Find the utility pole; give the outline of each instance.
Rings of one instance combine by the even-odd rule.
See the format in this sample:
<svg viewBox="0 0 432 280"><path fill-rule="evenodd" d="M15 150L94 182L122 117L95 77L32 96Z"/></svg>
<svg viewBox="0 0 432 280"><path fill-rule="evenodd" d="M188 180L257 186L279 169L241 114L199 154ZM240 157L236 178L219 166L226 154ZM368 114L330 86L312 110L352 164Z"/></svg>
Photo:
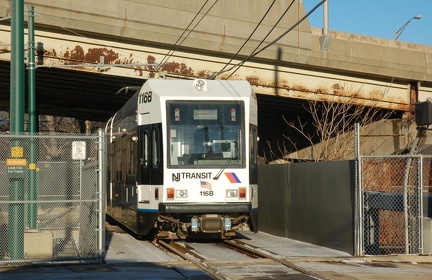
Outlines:
<svg viewBox="0 0 432 280"><path fill-rule="evenodd" d="M28 201L37 201L37 169L38 171L36 160L36 140L35 135L38 131L38 116L36 110L35 74L36 67L35 64L35 50L34 17L34 6L28 6L28 110L29 126L28 131L31 136L30 141L29 153L28 184L29 184L28 191ZM27 208L28 218L28 225L29 229L37 229L37 203L30 203Z"/></svg>
<svg viewBox="0 0 432 280"><path fill-rule="evenodd" d="M9 176L9 168L11 174L9 177L9 197L10 201L9 208L9 229L8 233L9 247L9 254L11 259L24 259L24 253L24 179L21 173L14 173L17 164L22 168L22 164L25 160L23 158L23 145L19 138L24 131L24 93L25 89L24 76L24 0L13 0L11 3L11 48L10 89L10 130L12 135L11 144L10 160L7 164Z"/></svg>

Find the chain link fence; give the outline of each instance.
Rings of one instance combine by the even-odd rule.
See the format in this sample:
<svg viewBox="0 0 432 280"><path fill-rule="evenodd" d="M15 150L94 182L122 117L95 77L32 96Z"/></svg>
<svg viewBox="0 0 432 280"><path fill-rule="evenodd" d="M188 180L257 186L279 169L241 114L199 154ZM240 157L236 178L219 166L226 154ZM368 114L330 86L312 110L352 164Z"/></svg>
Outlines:
<svg viewBox="0 0 432 280"><path fill-rule="evenodd" d="M364 254L368 255L413 254L422 253L422 229L421 225L424 215L423 206L423 200L428 198L423 196L423 180L426 171L425 166L430 163L431 159L423 156L405 156L361 156L361 181L363 212L362 210L363 230Z"/></svg>
<svg viewBox="0 0 432 280"><path fill-rule="evenodd" d="M431 176L432 160L432 145L425 142L432 137L425 134L420 138L419 144L413 146L417 152L403 155L358 155L358 177L359 186L357 194L358 203L357 204L358 222L356 226L356 233L358 241L357 255L414 254L432 253L432 244L431 235L432 225L431 221L432 215L432 180Z"/></svg>
<svg viewBox="0 0 432 280"><path fill-rule="evenodd" d="M104 206L102 186L104 174L102 166L104 166L104 135L100 129L98 135L54 134L21 135L0 134L0 181L2 186L0 190L0 266L53 263L102 262L104 251Z"/></svg>

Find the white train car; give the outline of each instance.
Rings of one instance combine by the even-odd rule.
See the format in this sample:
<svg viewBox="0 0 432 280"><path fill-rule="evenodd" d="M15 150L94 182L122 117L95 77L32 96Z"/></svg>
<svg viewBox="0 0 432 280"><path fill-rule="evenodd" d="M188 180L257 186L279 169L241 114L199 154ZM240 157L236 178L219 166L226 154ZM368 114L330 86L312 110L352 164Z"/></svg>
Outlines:
<svg viewBox="0 0 432 280"><path fill-rule="evenodd" d="M107 215L122 224L140 236L155 234L161 238L183 238L216 235L221 238L234 237L234 230L247 230L258 231L257 141L257 99L248 81L208 80L162 80L150 79L107 123L108 154Z"/></svg>

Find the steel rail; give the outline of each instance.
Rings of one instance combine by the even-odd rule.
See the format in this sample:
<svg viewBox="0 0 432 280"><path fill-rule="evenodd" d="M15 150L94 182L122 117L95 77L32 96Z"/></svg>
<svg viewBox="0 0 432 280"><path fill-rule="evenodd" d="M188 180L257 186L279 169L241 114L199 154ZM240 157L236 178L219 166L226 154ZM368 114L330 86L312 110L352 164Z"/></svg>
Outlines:
<svg viewBox="0 0 432 280"><path fill-rule="evenodd" d="M245 252L245 253L264 258L270 259L285 266L295 270L309 276L313 277L317 279L328 280L330 280L330 278L324 278L320 275L318 275L313 272L300 267L289 261L275 257L269 254L267 254L257 250L250 247L252 245L243 245L238 243L238 241L232 240L223 240L224 245L227 245L241 251Z"/></svg>
<svg viewBox="0 0 432 280"><path fill-rule="evenodd" d="M221 276L220 273L213 269L209 267L203 262L197 260L189 256L182 252L178 249L162 240L158 239L156 243L162 246L166 249L174 253L184 259L188 261L197 266L208 274L215 279L220 280L228 280L229 278ZM175 244L178 246L180 245Z"/></svg>

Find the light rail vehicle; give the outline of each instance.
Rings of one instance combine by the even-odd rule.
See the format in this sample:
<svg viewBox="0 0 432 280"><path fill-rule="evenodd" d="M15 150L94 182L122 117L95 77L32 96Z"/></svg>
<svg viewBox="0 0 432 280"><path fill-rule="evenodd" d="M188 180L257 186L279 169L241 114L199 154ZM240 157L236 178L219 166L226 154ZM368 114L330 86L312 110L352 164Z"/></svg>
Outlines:
<svg viewBox="0 0 432 280"><path fill-rule="evenodd" d="M257 141L257 99L250 84L246 81L212 80L199 79L191 80L167 80L149 79L134 95L106 124L108 151L107 215L139 236L155 235L159 238L182 239L200 237L230 238L235 235L235 230L245 230L258 231Z"/></svg>

